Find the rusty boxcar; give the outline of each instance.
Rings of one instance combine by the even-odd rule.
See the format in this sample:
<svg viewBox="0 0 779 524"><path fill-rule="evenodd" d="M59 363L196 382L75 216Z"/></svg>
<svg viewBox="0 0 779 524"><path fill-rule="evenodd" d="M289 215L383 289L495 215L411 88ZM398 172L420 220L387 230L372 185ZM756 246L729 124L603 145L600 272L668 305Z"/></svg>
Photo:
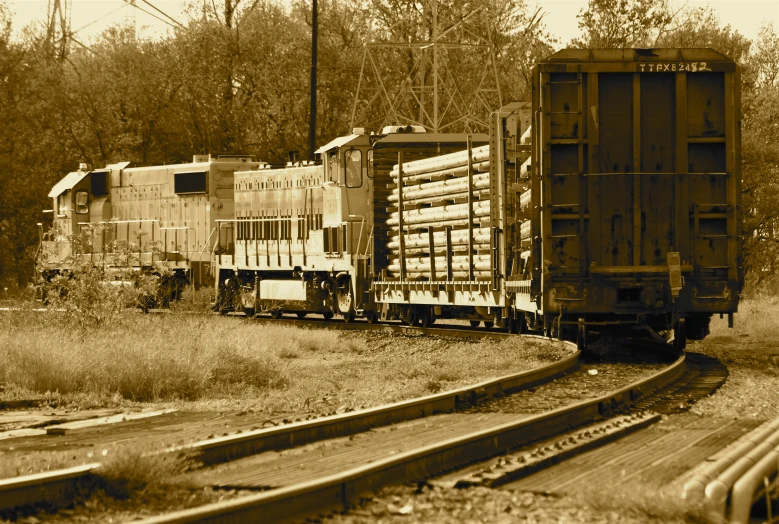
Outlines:
<svg viewBox="0 0 779 524"><path fill-rule="evenodd" d="M588 330L642 332L657 338L661 332L673 333L677 344L706 336L711 315L735 313L743 280L741 245L739 97L739 69L733 61L710 49L628 49L620 50L561 50L534 67L532 103L512 103L494 115L489 147L407 164L400 159L393 191L395 213L382 225L394 234L386 246L396 255L387 272L373 282L374 300L388 310L399 310L412 320L442 316L494 323L513 329L537 329L551 335L576 335L583 345Z"/></svg>

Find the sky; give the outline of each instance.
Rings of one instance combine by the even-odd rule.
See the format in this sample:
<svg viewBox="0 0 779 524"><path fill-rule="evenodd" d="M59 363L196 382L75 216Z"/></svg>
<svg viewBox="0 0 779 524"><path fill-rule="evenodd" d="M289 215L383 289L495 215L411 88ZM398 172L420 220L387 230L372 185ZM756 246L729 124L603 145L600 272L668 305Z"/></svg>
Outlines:
<svg viewBox="0 0 779 524"><path fill-rule="evenodd" d="M75 37L86 43L110 25L127 21L135 21L140 36L164 35L169 26L158 19L167 19L156 8L182 23L186 21L185 0L134 0L146 13L129 5L129 0L68 0L71 7L71 26L74 31L82 28ZM716 11L723 26L728 24L750 39L756 39L760 25L766 22L771 23L779 30L779 0L685 0L689 7L710 6ZM576 16L587 4L587 0L528 0L528 4L536 3L546 13L544 20L549 32L564 44L579 34ZM50 0L6 0L13 13L13 22L16 32L29 23L45 24L47 8ZM681 6L684 0L671 0Z"/></svg>

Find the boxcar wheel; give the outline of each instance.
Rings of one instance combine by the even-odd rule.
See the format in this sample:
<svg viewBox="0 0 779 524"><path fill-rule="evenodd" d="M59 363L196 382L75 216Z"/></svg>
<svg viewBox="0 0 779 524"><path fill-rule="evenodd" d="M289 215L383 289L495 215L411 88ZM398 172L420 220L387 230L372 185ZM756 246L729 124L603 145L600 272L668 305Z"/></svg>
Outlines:
<svg viewBox="0 0 779 524"><path fill-rule="evenodd" d="M474 328L479 327L479 326L481 322L477 320L470 320L469 322L470 326Z"/></svg>
<svg viewBox="0 0 779 524"><path fill-rule="evenodd" d="M494 327L494 322L492 321L484 321L484 326L486 329L490 329Z"/></svg>
<svg viewBox="0 0 779 524"><path fill-rule="evenodd" d="M298 319L302 319L306 317L307 313L308 312L296 312L296 315Z"/></svg>
<svg viewBox="0 0 779 524"><path fill-rule="evenodd" d="M377 324L379 320L379 318L375 311L366 311L365 313L365 317L369 324Z"/></svg>
<svg viewBox="0 0 779 524"><path fill-rule="evenodd" d="M281 319L283 315L283 311L281 310L275 310L271 311L271 317L274 319Z"/></svg>
<svg viewBox="0 0 779 524"><path fill-rule="evenodd" d="M333 312L324 312L322 314L325 320L330 320L333 318L334 314Z"/></svg>

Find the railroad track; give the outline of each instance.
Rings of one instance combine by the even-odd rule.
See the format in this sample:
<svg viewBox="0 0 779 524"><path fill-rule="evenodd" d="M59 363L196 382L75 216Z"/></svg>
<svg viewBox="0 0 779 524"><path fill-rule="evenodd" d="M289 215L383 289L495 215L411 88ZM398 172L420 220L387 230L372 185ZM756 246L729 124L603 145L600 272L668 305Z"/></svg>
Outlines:
<svg viewBox="0 0 779 524"><path fill-rule="evenodd" d="M451 413L458 407L473 405L475 400L502 395L510 391L524 390L569 373L560 381L572 381L579 366L578 353L563 362L455 391L377 408L200 442L190 448L205 466L227 463L219 474L225 481L206 482L224 487L267 491L233 500L160 516L147 522L183 522L270 521L304 517L347 507L362 495L389 484L425 479L505 452L534 440L558 434L630 408L640 412L666 397L653 394L659 390L674 391L689 385L686 356L681 355L670 366L647 377L583 401L554 408L544 407L541 413L482 413L482 420L474 421L473 414L449 426L449 435L435 427L436 413ZM419 444L397 452L387 449L393 455L367 459L368 463L351 462L336 472L322 468L295 476L284 473L290 480L285 483L273 479L273 475L249 475L241 481L242 472L229 471L242 457L263 457L265 451L282 450L296 446L312 446L323 439L332 439L320 445L325 447L336 438L350 436L357 441L366 430L411 419L417 419L394 433L409 435ZM368 329L433 335L502 338L510 335L498 332L463 330L450 326L424 329L387 325L354 324L290 319L291 323L351 329ZM68 471L73 483L86 482L93 470L87 468L79 477ZM643 427L657 419L638 415L635 427ZM47 474L46 482L62 484L55 474ZM279 466L266 462L261 467L266 470ZM202 475L213 480L213 470ZM70 488L60 488L62 492L66 498ZM27 486L34 486L36 481L26 479ZM481 430L473 430L474 424L484 426ZM388 434L395 430L394 426L382 433ZM3 490L0 484L0 509ZM368 448L382 449L369 443ZM322 478L324 470L332 473Z"/></svg>
<svg viewBox="0 0 779 524"><path fill-rule="evenodd" d="M228 464L222 469L203 473L212 483L217 476L229 480L220 484L226 488L268 490L257 494L149 519L148 523L220 522L289 520L344 509L364 495L389 484L423 480L501 453L531 441L589 423L631 406L684 377L686 370L686 358L682 354L670 366L647 377L593 398L533 415L499 414L495 417L471 418L444 425L451 435L437 431L434 421L418 421L396 431L416 440L417 444L395 453L372 442L360 446L349 440L331 453L334 463L348 456L357 445L359 453L371 448L384 452L384 457L363 457L362 464L333 473L325 467L328 461L326 445L312 449L325 458L315 461L312 470L305 472L302 463L286 472L279 470L273 458L257 458L258 462L248 469L248 475ZM278 480L285 475L290 481L279 487ZM391 435L393 428L376 434ZM290 452L293 462L297 453ZM480 424L484 429L472 429Z"/></svg>
<svg viewBox="0 0 779 524"><path fill-rule="evenodd" d="M570 357L542 367L478 383L467 387L393 404L299 422L222 437L207 439L186 447L185 451L206 466L269 450L282 449L324 439L349 435L372 428L439 413L450 412L486 397L503 395L509 392L532 387L573 371L579 367L579 353L573 350ZM14 508L44 504L50 507L59 507L72 498L73 494L88 485L99 464L92 464L84 467L0 480L0 517L4 514L12 515ZM425 328L394 325L348 324L332 321L289 319L272 322L340 329L355 329L464 338L504 338L518 335L449 326ZM525 337L547 340L530 335Z"/></svg>

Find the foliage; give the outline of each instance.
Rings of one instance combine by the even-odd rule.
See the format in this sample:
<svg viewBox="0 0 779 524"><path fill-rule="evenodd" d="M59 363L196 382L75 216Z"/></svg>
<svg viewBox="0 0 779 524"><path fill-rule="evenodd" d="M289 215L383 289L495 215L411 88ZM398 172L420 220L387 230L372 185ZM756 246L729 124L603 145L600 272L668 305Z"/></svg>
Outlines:
<svg viewBox="0 0 779 524"><path fill-rule="evenodd" d="M612 48L655 47L651 44L663 29L671 23L672 17L666 0L590 0L587 9L579 14L579 28L583 33L583 37L572 40L572 46L582 48Z"/></svg>
<svg viewBox="0 0 779 524"><path fill-rule="evenodd" d="M32 262L38 248L40 210L52 207L45 195L54 183L82 161L95 167L123 160L146 166L188 161L194 154L243 153L274 163L286 161L288 151L306 152L308 135L311 3L296 0L289 9L271 0L219 0L191 3L188 21L171 36L160 40L139 40L130 27L119 26L108 29L88 47L71 45L64 59L51 52L43 28L28 27L16 39L11 38L11 18L4 0L0 4L0 133L0 286L24 287L34 275ZM768 26L754 43L720 22L710 9L684 7L675 12L666 0L592 0L579 16L582 36L569 45L607 47L650 46L711 46L743 64L744 179L747 253L747 268L767 268L777 258L773 230L779 195L775 187L777 159L777 30ZM368 42L422 42L432 33L432 4L405 0L319 0L319 18L317 144L349 132L365 46ZM524 0L438 1L439 31L446 43L487 44L494 49L503 102L530 99L530 70L535 62L551 53L554 42L545 31L542 11L531 9ZM440 58L449 65L440 71L442 81L452 87L440 116L448 132L474 128L474 122L459 121L454 107L476 107L484 116L501 101L490 99L485 103L472 92L481 82L492 82L482 51L441 50ZM377 51L377 66L389 89L405 82L419 88L426 85L428 94L407 102L411 114L431 113L432 51L409 48ZM353 123L373 129L387 116L378 105ZM358 105L366 106L375 93L370 91Z"/></svg>

